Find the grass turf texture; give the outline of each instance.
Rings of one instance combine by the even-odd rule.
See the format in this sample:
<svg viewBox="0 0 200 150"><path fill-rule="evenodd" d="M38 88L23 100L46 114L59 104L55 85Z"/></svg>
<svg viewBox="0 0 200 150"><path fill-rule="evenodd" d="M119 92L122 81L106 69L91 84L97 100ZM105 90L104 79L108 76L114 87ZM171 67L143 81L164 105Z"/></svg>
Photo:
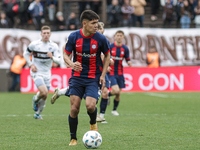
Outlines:
<svg viewBox="0 0 200 150"><path fill-rule="evenodd" d="M107 124L98 123L98 129L103 139L102 145L97 149L110 150L182 150L200 150L200 93L122 93L120 103L118 109L120 116L112 116L111 111L113 107L113 102L108 106L105 116ZM77 134L78 140L78 146L68 146L70 141L68 121L68 116L70 108L69 98L62 96L54 104L50 104L50 98L53 94L49 94L48 100L45 108L42 114L44 120L37 120L33 118L34 111L32 109L32 96L35 94L8 93L0 93L0 150L33 150L37 149L46 150L62 150L66 149L71 150L79 150L86 149L82 142L82 138L85 132L89 130L89 118L86 111L84 99L82 102L79 115L79 121ZM98 113L99 111L99 103L98 104Z"/></svg>

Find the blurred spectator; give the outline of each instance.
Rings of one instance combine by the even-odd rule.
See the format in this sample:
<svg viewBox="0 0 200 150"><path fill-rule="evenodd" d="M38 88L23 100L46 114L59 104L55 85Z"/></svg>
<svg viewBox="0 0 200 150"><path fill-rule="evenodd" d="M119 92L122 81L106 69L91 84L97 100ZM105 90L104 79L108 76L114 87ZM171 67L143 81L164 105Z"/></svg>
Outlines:
<svg viewBox="0 0 200 150"><path fill-rule="evenodd" d="M160 0L150 0L151 4L151 21L153 21L157 20L157 16L156 16L158 12L160 5Z"/></svg>
<svg viewBox="0 0 200 150"><path fill-rule="evenodd" d="M132 15L134 11L134 7L130 6L130 4L129 0L124 0L124 3L122 7L121 8L123 19L123 26L130 26L131 24L131 13Z"/></svg>
<svg viewBox="0 0 200 150"><path fill-rule="evenodd" d="M178 0L176 6L175 5L176 19L176 27L180 27L180 21L182 14L181 16L181 11L184 6L183 1L184 0Z"/></svg>
<svg viewBox="0 0 200 150"><path fill-rule="evenodd" d="M48 11L49 19L50 21L54 21L54 17L56 10L57 0L46 0L46 1L48 5Z"/></svg>
<svg viewBox="0 0 200 150"><path fill-rule="evenodd" d="M98 14L99 14L99 9L101 5L101 1L99 0L92 0L94 1L90 2L90 6L92 10Z"/></svg>
<svg viewBox="0 0 200 150"><path fill-rule="evenodd" d="M173 15L174 11L173 4L172 6L171 0L167 0L167 1L164 7L164 11L163 16L164 22L163 26L169 28L173 19Z"/></svg>
<svg viewBox="0 0 200 150"><path fill-rule="evenodd" d="M195 14L195 20L196 28L200 28L200 1L198 1L198 5L196 6L194 10Z"/></svg>
<svg viewBox="0 0 200 150"><path fill-rule="evenodd" d="M30 4L30 5L28 9L31 13L32 15L32 19L34 24L36 28L36 30L40 30L41 28L41 21L43 13L43 8L40 2L40 0L36 0L34 1Z"/></svg>
<svg viewBox="0 0 200 150"><path fill-rule="evenodd" d="M11 24L10 26L10 21L9 20L6 16L5 12L1 12L0 15L0 28L10 28Z"/></svg>
<svg viewBox="0 0 200 150"><path fill-rule="evenodd" d="M78 3L79 5L79 19L80 17L82 12L86 9L86 5L88 4L85 0L81 0L83 1Z"/></svg>
<svg viewBox="0 0 200 150"><path fill-rule="evenodd" d="M61 12L57 12L56 14L56 18L54 22L54 26L53 30L56 31L62 31L66 29L65 22L63 15L63 13Z"/></svg>
<svg viewBox="0 0 200 150"><path fill-rule="evenodd" d="M197 5L197 1L199 0L189 0L189 5L191 9L190 8L191 13L190 11L191 15L191 20L194 20L195 16L195 14L194 10Z"/></svg>
<svg viewBox="0 0 200 150"><path fill-rule="evenodd" d="M130 2L131 6L133 6L135 9L133 18L134 24L135 26L137 22L138 20L140 24L140 27L143 27L143 23L145 11L144 6L146 5L146 1L144 0L131 0L131 4Z"/></svg>
<svg viewBox="0 0 200 150"><path fill-rule="evenodd" d="M67 1L63 1L63 16L65 20L70 16L71 12L71 4L72 2Z"/></svg>
<svg viewBox="0 0 200 150"><path fill-rule="evenodd" d="M11 27L14 27L15 23L15 22L14 18L16 14L13 10L13 8L16 4L17 3L16 0L4 0L3 3L2 7L4 11L6 14L6 15L9 19L11 23Z"/></svg>
<svg viewBox="0 0 200 150"><path fill-rule="evenodd" d="M116 27L118 26L120 21L121 21L121 8L119 4L118 5L118 0L112 0L112 4L108 5L107 12L108 10L108 22L111 26L112 27Z"/></svg>
<svg viewBox="0 0 200 150"><path fill-rule="evenodd" d="M184 7L182 7L181 12L182 17L181 17L180 21L181 25L181 28L190 28L191 18L191 8L188 1L186 0L183 1Z"/></svg>
<svg viewBox="0 0 200 150"><path fill-rule="evenodd" d="M75 13L73 11L70 15L70 16L66 22L67 28L69 30L77 30L78 24L79 26L79 21L76 17Z"/></svg>
<svg viewBox="0 0 200 150"><path fill-rule="evenodd" d="M151 68L156 68L160 67L160 59L159 54L156 49L155 47L151 46L149 49L148 53L147 51L146 62L148 67Z"/></svg>
<svg viewBox="0 0 200 150"><path fill-rule="evenodd" d="M24 57L23 56L23 52L20 52L20 54L15 56L13 59L12 63L11 64L10 70L12 78L12 85L9 89L9 91L15 91L15 88L20 81L20 76L22 69L26 64L26 61Z"/></svg>
<svg viewBox="0 0 200 150"><path fill-rule="evenodd" d="M18 13L19 13L20 24L22 27L26 25L27 25L28 19L28 8L30 4L29 0L18 0L17 4L19 5L19 9Z"/></svg>

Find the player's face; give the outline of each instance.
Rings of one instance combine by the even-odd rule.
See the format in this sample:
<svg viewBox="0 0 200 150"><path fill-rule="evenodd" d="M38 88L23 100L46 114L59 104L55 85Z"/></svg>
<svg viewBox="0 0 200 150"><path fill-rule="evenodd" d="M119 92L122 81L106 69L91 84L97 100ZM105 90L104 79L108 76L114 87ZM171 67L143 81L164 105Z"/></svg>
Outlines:
<svg viewBox="0 0 200 150"><path fill-rule="evenodd" d="M49 30L42 30L41 34L42 38L43 43L44 42L48 42L51 35L51 31Z"/></svg>
<svg viewBox="0 0 200 150"><path fill-rule="evenodd" d="M102 35L104 32L104 28L102 27L98 29L98 33L99 31Z"/></svg>
<svg viewBox="0 0 200 150"><path fill-rule="evenodd" d="M124 38L124 35L121 33L117 33L115 36L115 41L119 43L123 43L122 42Z"/></svg>
<svg viewBox="0 0 200 150"><path fill-rule="evenodd" d="M97 19L90 21L86 21L84 25L86 30L88 31L86 32L89 32L91 34L95 34L98 28L98 19Z"/></svg>

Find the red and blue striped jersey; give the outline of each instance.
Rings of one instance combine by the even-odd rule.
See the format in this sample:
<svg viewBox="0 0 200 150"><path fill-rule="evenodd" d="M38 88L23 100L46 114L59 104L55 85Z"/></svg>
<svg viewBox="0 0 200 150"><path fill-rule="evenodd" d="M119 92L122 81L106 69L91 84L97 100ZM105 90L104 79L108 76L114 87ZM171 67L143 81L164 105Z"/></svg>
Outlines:
<svg viewBox="0 0 200 150"><path fill-rule="evenodd" d="M79 72L72 70L72 77L93 78L91 79L99 80L99 78L102 72L103 66L103 64L100 56L102 51L105 55L106 54L110 52L110 46L108 41L105 36L97 32L89 37L85 37L82 32L82 29L81 29L71 33L68 38L68 40L66 44L65 51L66 53L71 54L73 50L74 54L73 59L73 62L79 61L82 65L83 70Z"/></svg>
<svg viewBox="0 0 200 150"><path fill-rule="evenodd" d="M111 67L110 75L123 75L123 67L122 62L124 57L127 60L125 61L129 61L130 60L129 51L128 47L127 46L123 44L120 46L118 46L114 43L113 42L110 46L111 56L114 62L114 65L109 66Z"/></svg>

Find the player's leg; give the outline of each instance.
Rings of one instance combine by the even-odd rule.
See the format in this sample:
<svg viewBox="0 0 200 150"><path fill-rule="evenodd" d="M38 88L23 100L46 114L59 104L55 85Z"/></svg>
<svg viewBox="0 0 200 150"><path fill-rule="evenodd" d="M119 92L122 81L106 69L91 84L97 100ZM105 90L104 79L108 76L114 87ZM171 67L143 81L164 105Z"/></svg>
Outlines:
<svg viewBox="0 0 200 150"><path fill-rule="evenodd" d="M34 115L34 118L37 119L42 119L41 114L45 106L46 101L48 93L48 89L46 85L42 85L38 86L39 93L38 91L39 94L37 95L39 95L43 98L39 98L41 99L37 102L37 110Z"/></svg>
<svg viewBox="0 0 200 150"><path fill-rule="evenodd" d="M105 87L102 91L102 94L100 106L100 113L101 114L97 115L97 122L100 122L105 121L104 115L105 115L106 108L108 103L108 95L109 89L108 91L109 87L109 79L107 75L105 77L106 84L105 82Z"/></svg>
<svg viewBox="0 0 200 150"><path fill-rule="evenodd" d="M111 75L109 76L110 82L111 91L108 93L108 106L110 103L110 97L114 95L118 94L119 90L117 89L120 89L115 86L117 85L118 86L117 80L115 75Z"/></svg>
<svg viewBox="0 0 200 150"><path fill-rule="evenodd" d="M96 106L97 100L95 98L88 96L86 98L86 103L85 101L87 112L90 118L90 130L93 130L98 131L97 126L96 120L97 114L97 110Z"/></svg>
<svg viewBox="0 0 200 150"><path fill-rule="evenodd" d="M107 87L106 87L102 90L102 94L100 106L100 113L101 114L97 115L97 122L101 122L106 120L105 119L104 117L107 106L108 100L108 92L109 92Z"/></svg>
<svg viewBox="0 0 200 150"><path fill-rule="evenodd" d="M114 87L117 94L115 96L113 109L112 114L117 116L120 114L117 112L117 108L119 104L121 91L122 88L125 88L125 80L123 75L119 75L121 76L116 76L117 84L119 84L115 87Z"/></svg>
<svg viewBox="0 0 200 150"><path fill-rule="evenodd" d="M70 95L70 102L71 106L70 113L68 118L70 131L71 141L69 145L77 145L77 138L76 134L78 125L78 115L80 107L81 101L82 98L85 91L85 89L82 84L83 82L80 81L80 79L72 79L70 83L69 84L69 90L70 88L68 95Z"/></svg>
<svg viewBox="0 0 200 150"><path fill-rule="evenodd" d="M117 109L119 102L120 98L119 100L120 90L120 89L118 85L115 85L111 86L112 91L111 89L111 91L114 93L115 97L113 101L114 105L113 106L113 110L111 112L113 115L118 116L119 115L116 109Z"/></svg>
<svg viewBox="0 0 200 150"><path fill-rule="evenodd" d="M90 130L95 130L95 131L99 130L97 128L96 116L97 118L97 110L96 105L99 98L101 94L101 92L99 82L95 81L96 82L87 82L86 85L85 92L86 100L85 105L86 103L87 112L90 118Z"/></svg>
<svg viewBox="0 0 200 150"><path fill-rule="evenodd" d="M59 96L65 95L67 93L68 89L68 86L67 88L59 89L58 87L56 88L55 88L53 96L51 98L51 104L54 104L57 98L58 100Z"/></svg>
<svg viewBox="0 0 200 150"><path fill-rule="evenodd" d="M39 91L36 93L37 94L33 96L33 107L34 111L37 111L38 109L38 103L40 99L46 99L48 91L43 89L46 89L42 87L45 87L46 87L45 82L42 76L33 75L32 78L33 79L35 84L37 87ZM40 89L39 89L40 85L41 87Z"/></svg>
<svg viewBox="0 0 200 150"><path fill-rule="evenodd" d="M81 98L80 97L75 95L71 95L70 98L71 109L70 110L70 114L68 118L69 125L70 131L71 141L69 145L77 145L77 137L76 135L78 123L78 115L80 107L81 102Z"/></svg>

